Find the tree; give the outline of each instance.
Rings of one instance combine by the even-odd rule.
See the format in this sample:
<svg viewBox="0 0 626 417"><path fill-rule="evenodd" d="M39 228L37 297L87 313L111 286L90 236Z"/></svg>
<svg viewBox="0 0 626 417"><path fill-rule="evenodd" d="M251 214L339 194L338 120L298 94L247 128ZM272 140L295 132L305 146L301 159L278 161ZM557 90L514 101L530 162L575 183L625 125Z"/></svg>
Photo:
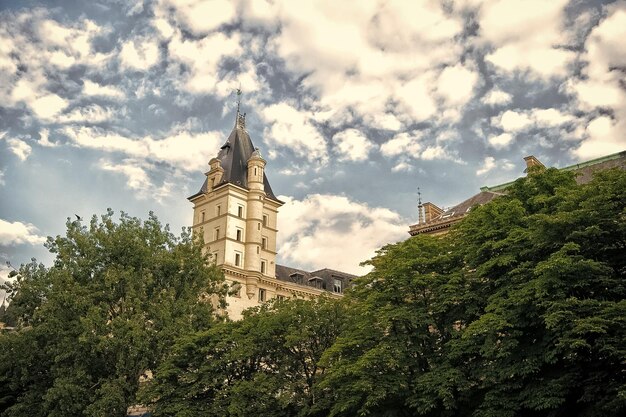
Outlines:
<svg viewBox="0 0 626 417"><path fill-rule="evenodd" d="M48 238L47 248L57 256L50 269L34 262L21 266L15 283L6 286L12 301L7 313L17 320L17 331L0 335L0 373L5 390L3 416L125 416L128 406L135 404L140 379L149 371L158 367L177 336L210 328L216 321L213 304L207 300L212 296L222 300L225 293L222 274L201 253L201 242L195 242L188 231L177 238L151 214L145 222L122 213L118 224L113 219L113 212L109 211L99 219L94 215L88 227L68 219L66 237Z"/></svg>
<svg viewBox="0 0 626 417"><path fill-rule="evenodd" d="M334 345L325 354L322 361L329 369L321 385L335 395L329 415L430 416L621 416L626 410L626 280L626 171L616 170L600 173L589 185L577 186L572 173L550 169L543 172L532 172L509 187L508 194L472 211L460 225L444 238L421 236L383 248L371 262L375 270L359 281L346 299L349 321Z"/></svg>
<svg viewBox="0 0 626 417"><path fill-rule="evenodd" d="M246 312L242 321L224 323L208 330L179 338L169 357L156 371L155 377L146 387L144 396L152 408L155 416L233 416L241 417L254 415L273 416L327 416L327 393L319 388L319 381L324 378L326 369L319 362L322 354L334 341L344 321L343 306L335 300L321 298L313 301L288 300L269 303Z"/></svg>

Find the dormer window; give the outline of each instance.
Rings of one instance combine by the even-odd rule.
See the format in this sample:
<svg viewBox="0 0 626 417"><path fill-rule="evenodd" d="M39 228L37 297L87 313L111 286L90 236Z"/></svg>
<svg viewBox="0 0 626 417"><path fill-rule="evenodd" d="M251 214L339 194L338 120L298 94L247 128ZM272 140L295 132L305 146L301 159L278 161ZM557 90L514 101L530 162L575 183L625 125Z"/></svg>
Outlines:
<svg viewBox="0 0 626 417"><path fill-rule="evenodd" d="M301 273L298 272L290 274L290 277L294 283L299 284L303 284L304 280L304 275Z"/></svg>
<svg viewBox="0 0 626 417"><path fill-rule="evenodd" d="M319 289L325 289L325 287L323 279L319 277L315 276L308 280L309 284L309 286Z"/></svg>

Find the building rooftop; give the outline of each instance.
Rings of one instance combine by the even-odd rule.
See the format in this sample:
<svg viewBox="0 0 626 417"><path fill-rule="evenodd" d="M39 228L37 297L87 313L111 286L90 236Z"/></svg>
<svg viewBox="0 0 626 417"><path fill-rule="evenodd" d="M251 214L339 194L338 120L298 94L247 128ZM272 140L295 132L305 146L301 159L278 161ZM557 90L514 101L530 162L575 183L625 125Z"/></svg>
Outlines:
<svg viewBox="0 0 626 417"><path fill-rule="evenodd" d="M254 146L248 133L245 127L245 114L241 114L237 112L235 125L228 138L219 151L217 157L224 172L221 181L214 186L216 188L229 183L244 188L248 189L247 178L247 162L255 151L259 151ZM267 198L277 201L279 201L274 194L266 175L263 175L264 188ZM199 192L189 197L191 199L208 191L208 177L204 182Z"/></svg>

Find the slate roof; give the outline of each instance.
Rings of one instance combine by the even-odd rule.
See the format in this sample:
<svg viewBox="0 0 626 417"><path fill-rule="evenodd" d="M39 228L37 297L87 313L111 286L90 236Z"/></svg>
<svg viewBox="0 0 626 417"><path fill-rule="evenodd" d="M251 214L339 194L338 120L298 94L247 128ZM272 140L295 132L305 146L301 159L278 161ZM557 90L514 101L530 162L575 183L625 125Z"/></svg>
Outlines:
<svg viewBox="0 0 626 417"><path fill-rule="evenodd" d="M322 281L322 288L328 291L332 291L335 278L340 278L344 283L344 289L350 286L351 280L358 276L327 268L311 272L278 264L276 264L276 278L281 281L290 282L305 286L317 287L316 281Z"/></svg>
<svg viewBox="0 0 626 417"><path fill-rule="evenodd" d="M222 146L217 156L224 171L222 179L219 183L215 185L215 188L228 183L244 188L248 189L247 178L247 161L255 150L255 148L245 127L245 116L238 113L235 125L227 140ZM278 201L272 190L264 171L264 190L268 198ZM188 198L191 199L207 191L208 179L205 180L199 192Z"/></svg>
<svg viewBox="0 0 626 417"><path fill-rule="evenodd" d="M435 221L440 219L444 219L464 216L466 214L470 211L470 209L478 205L482 205L487 203L491 201L497 197L503 195L503 193L494 192L490 191L481 191L481 192L473 196L451 208L445 211L440 215L430 221Z"/></svg>

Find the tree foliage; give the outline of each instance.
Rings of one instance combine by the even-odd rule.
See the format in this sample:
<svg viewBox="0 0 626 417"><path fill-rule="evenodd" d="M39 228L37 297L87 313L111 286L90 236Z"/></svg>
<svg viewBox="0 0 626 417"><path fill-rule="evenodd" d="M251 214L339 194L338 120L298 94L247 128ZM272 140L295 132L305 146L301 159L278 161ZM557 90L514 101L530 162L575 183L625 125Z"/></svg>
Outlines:
<svg viewBox="0 0 626 417"><path fill-rule="evenodd" d="M322 298L313 301L295 300L278 301L247 311L244 319L236 322L228 322L178 340L169 357L156 371L154 380L147 384L144 397L152 406L155 416L233 416L242 417L255 415L270 416L302 416L325 415L325 392L317 386L327 370L320 364L321 355L334 342L344 320L344 307L335 301Z"/></svg>
<svg viewBox="0 0 626 417"><path fill-rule="evenodd" d="M11 307L23 330L0 337L0 375L11 389L0 383L0 401L13 402L7 415L43 415L114 415L134 398L139 374L151 368L156 375L142 390L141 398L151 406L155 416L439 416L617 417L626 413L626 170L600 172L589 185L577 185L573 173L550 169L532 172L509 187L506 195L475 209L445 237L419 236L382 248L369 263L374 270L360 279L341 301L327 299L274 301L247 312L242 321L211 324L209 305L197 302L198 291L217 292L203 287L214 275L199 256L188 262L183 254L199 251L186 236L181 243L156 243L158 256L153 256L155 239L144 225L144 234L102 232L110 220L93 223L90 231L69 224L68 237L49 243L58 260L50 270L35 264L24 266Z"/></svg>
<svg viewBox="0 0 626 417"><path fill-rule="evenodd" d="M127 406L135 404L140 379L148 371L157 368L178 336L209 328L215 321L212 303L207 301L208 295L219 298L224 294L223 275L201 254L201 246L187 231L177 238L152 215L144 222L123 213L118 223L113 220L113 212L109 211L99 219L95 215L88 226L68 219L66 236L47 239L47 247L57 258L49 269L34 261L21 267L15 283L7 286L12 301L7 312L17 324L17 331L0 335L0 409L5 416L126 416Z"/></svg>

